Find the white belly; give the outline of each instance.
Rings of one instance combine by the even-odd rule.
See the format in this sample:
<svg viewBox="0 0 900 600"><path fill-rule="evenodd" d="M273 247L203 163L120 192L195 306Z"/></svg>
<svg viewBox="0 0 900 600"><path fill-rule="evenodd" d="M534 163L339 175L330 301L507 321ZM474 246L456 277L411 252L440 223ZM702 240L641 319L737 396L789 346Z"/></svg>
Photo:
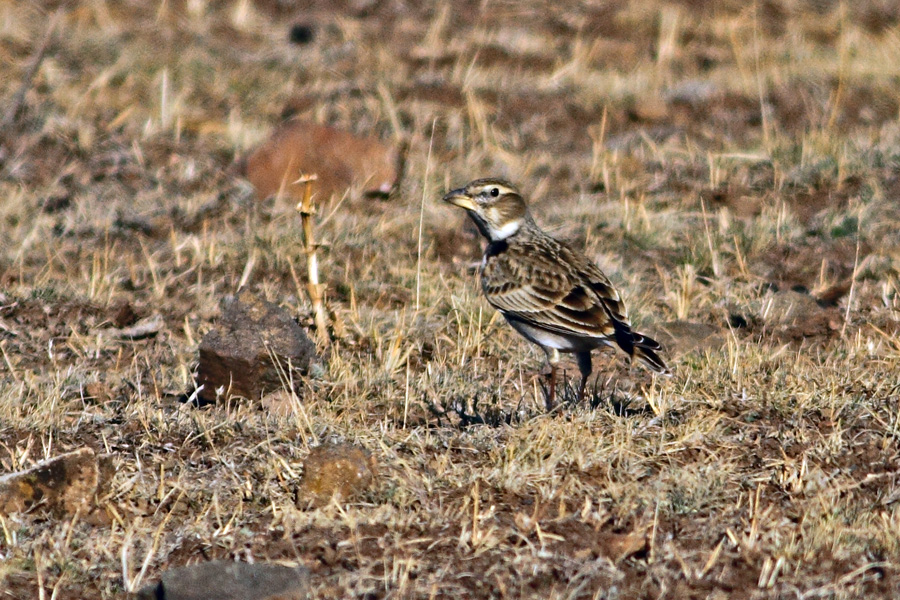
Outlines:
<svg viewBox="0 0 900 600"><path fill-rule="evenodd" d="M589 350L605 345L610 345L607 340L600 338L592 338L577 336L566 336L535 327L521 321L508 319L509 324L520 333L523 337L536 344L543 347L555 349L562 352L577 352Z"/></svg>

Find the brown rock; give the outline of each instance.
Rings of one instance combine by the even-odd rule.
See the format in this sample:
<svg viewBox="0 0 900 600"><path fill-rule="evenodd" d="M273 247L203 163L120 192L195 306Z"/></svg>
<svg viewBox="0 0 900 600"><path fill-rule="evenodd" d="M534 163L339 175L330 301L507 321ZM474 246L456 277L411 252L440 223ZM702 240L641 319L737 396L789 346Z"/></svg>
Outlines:
<svg viewBox="0 0 900 600"><path fill-rule="evenodd" d="M270 138L248 157L244 166L244 175L255 186L259 200L278 193L299 200L303 191L303 185L294 184L301 174L317 174L315 192L326 197L343 193L353 185L360 185L367 195L388 195L399 182L401 175L401 151L387 146L375 138L362 138L342 130L301 120L291 120L275 131Z"/></svg>
<svg viewBox="0 0 900 600"><path fill-rule="evenodd" d="M667 104L663 98L656 96L648 96L636 100L630 110L628 115L634 120L648 122L659 122L665 120L669 114L669 109Z"/></svg>
<svg viewBox="0 0 900 600"><path fill-rule="evenodd" d="M39 463L30 469L5 475L0 478L0 513L4 514L29 510L37 506L42 506L57 514L71 514L82 508L88 507L96 492L101 478L97 457L91 448L85 447Z"/></svg>
<svg viewBox="0 0 900 600"><path fill-rule="evenodd" d="M376 461L364 449L348 444L326 444L313 449L304 464L304 471L298 498L298 502L319 506L326 504L335 496L342 500L346 500L370 487L374 481L376 473Z"/></svg>
<svg viewBox="0 0 900 600"><path fill-rule="evenodd" d="M289 365L306 374L316 357L316 346L285 310L256 296L247 290L242 290L237 296L225 302L222 318L216 327L202 339L199 354L198 384L203 386L198 395L206 401L216 401L216 390L223 388L227 394L257 400L266 393L283 387L283 377ZM273 354L278 365L273 361Z"/></svg>
<svg viewBox="0 0 900 600"><path fill-rule="evenodd" d="M727 338L724 332L718 327L712 325L681 320L663 323L655 327L651 333L655 339L660 342L668 355L673 356L696 352L713 351L722 348L727 342Z"/></svg>
<svg viewBox="0 0 900 600"><path fill-rule="evenodd" d="M136 600L302 600L308 597L309 570L305 568L266 563L246 563L226 561L212 561L173 569L164 572L159 583L143 587L136 595Z"/></svg>

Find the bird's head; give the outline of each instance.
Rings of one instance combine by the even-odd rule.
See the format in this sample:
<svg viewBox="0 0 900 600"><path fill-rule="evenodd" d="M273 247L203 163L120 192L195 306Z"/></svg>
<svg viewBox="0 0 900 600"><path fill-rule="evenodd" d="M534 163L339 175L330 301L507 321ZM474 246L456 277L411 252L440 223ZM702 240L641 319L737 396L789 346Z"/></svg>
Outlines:
<svg viewBox="0 0 900 600"><path fill-rule="evenodd" d="M464 187L452 190L443 197L444 201L465 209L483 235L491 241L501 241L517 233L528 218L528 212L524 199L513 185L503 179L486 178L473 181Z"/></svg>

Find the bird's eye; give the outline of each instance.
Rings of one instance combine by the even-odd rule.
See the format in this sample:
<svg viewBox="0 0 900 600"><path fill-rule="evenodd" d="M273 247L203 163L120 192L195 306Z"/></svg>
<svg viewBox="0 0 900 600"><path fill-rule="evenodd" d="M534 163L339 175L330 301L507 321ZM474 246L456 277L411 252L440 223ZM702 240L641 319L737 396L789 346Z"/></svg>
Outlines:
<svg viewBox="0 0 900 600"><path fill-rule="evenodd" d="M492 188L490 191L490 195L493 197L495 197L499 196L499 189L497 188Z"/></svg>

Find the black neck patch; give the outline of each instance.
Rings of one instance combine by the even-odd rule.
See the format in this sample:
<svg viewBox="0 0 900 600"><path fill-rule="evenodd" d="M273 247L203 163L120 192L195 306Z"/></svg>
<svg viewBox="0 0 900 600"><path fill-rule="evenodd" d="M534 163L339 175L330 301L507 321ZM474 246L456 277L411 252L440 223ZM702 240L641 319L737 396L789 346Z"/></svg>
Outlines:
<svg viewBox="0 0 900 600"><path fill-rule="evenodd" d="M485 251L485 257L490 258L498 255L504 252L508 249L508 244L506 240L500 240L498 241L493 241L489 243Z"/></svg>
<svg viewBox="0 0 900 600"><path fill-rule="evenodd" d="M482 236L490 240L490 231L486 221L478 214L472 210L468 210L467 212L469 216L475 224Z"/></svg>

